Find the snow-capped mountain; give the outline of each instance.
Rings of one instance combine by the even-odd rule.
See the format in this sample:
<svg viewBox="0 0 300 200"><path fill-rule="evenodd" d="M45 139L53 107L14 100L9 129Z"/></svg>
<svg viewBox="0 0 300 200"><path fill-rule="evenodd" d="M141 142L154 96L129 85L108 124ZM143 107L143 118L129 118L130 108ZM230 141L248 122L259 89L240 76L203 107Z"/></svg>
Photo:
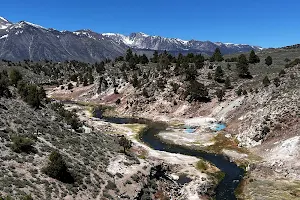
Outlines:
<svg viewBox="0 0 300 200"><path fill-rule="evenodd" d="M122 43L132 48L137 49L159 50L176 51L193 51L206 53L211 54L218 46L224 54L240 52L247 52L253 50L251 49L257 50L261 50L262 48L257 46L253 46L241 44L224 43L218 42L203 41L191 40L189 41L176 38L167 38L159 36L151 36L144 33L133 33L127 36L121 34L113 33L103 33L102 35L111 39L119 43Z"/></svg>
<svg viewBox="0 0 300 200"><path fill-rule="evenodd" d="M106 33L100 34L87 29L75 31L60 31L50 28L46 28L42 26L25 21L21 21L16 23L12 23L0 16L0 59L3 59L15 61L27 59L34 60L44 60L44 59L56 61L77 60L87 62L96 62L108 58L112 59L118 56L123 55L128 48L132 48L137 52L142 52L147 51L150 55L152 50L166 50L172 53L183 53L190 52L212 54L218 46L224 54L242 52L247 52L253 49L257 51L260 47L245 45L241 45L226 43L215 43L207 41L203 42L194 40L187 41L174 38L167 38L159 36L151 36L144 33L133 33L128 36L115 33Z"/></svg>
<svg viewBox="0 0 300 200"><path fill-rule="evenodd" d="M9 27L11 25L13 24L6 19L2 17L0 17L0 29L5 29Z"/></svg>
<svg viewBox="0 0 300 200"><path fill-rule="evenodd" d="M110 58L112 59L123 54L126 50L127 46L118 44L115 42L106 38L101 35L88 30L82 30L74 32L66 31L60 31L53 29L47 28L31 23L25 21L21 21L17 23L11 24L5 28L0 30L0 59L16 61L27 59L34 60L51 60L55 61L76 60L87 62L94 62L102 60L106 58Z"/></svg>

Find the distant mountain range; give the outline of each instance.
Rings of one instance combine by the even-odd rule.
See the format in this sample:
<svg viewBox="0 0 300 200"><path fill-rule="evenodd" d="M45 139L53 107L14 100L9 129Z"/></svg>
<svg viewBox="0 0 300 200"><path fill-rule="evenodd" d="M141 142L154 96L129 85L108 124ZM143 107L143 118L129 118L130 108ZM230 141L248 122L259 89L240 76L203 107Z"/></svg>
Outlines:
<svg viewBox="0 0 300 200"><path fill-rule="evenodd" d="M247 52L252 50L258 50L263 49L260 47L241 44L236 44L216 42L191 40L187 41L175 38L167 38L159 36L151 36L144 33L133 33L128 36L116 33L97 33L90 30L66 31L60 31L50 28L45 28L39 25L24 21L13 23L0 16L0 59L3 59L15 61L27 59L34 60L51 60L55 61L76 60L87 62L96 62L108 58L112 59L118 56L123 55L128 48L131 48L138 53L145 52L151 52L155 50L162 51L166 50L173 53L186 53L190 52L197 53L202 53L211 55L218 46L223 54L228 54L240 52Z"/></svg>

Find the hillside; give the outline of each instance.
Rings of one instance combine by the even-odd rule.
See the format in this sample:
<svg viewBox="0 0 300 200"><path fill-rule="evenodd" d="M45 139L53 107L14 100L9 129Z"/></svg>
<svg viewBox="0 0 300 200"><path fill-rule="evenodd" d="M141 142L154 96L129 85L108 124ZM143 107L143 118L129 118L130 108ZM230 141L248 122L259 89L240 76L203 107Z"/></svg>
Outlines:
<svg viewBox="0 0 300 200"><path fill-rule="evenodd" d="M239 163L248 167L247 175L241 187L241 197L246 197L250 199L260 199L263 195L265 199L299 198L299 192L297 188L299 184L299 139L299 86L300 82L299 65L299 49L269 49L256 53L261 61L256 64L249 64L249 72L253 78L241 78L238 74L237 62L215 62L203 61L203 67L189 69L193 64L186 65L184 61L180 66L182 71L177 72L178 66L175 62L164 66L163 53L159 63L137 64L135 70L126 70L122 72L124 62L109 63L105 65L106 72L102 75L102 80L97 79L96 84L85 87L74 88L72 92L59 88L53 88L49 91L49 95L55 98L67 99L97 103L114 106L116 115L134 116L166 121L170 123L183 123L191 117L200 129L197 129L199 135L188 135L181 132L162 133L161 137L167 141L182 145L191 145L203 150L223 153ZM208 126L201 121L212 119L226 124L226 128L216 136L203 127ZM219 82L214 79L220 65L224 79L228 76L232 86L224 90L224 82ZM220 102L215 94L222 89L225 93ZM269 67L265 63L266 56L271 56L273 61ZM262 82L267 75L270 82ZM195 76L195 79L189 79L188 76ZM224 56L230 58L238 55ZM193 88L197 88L195 93L193 92ZM227 139L221 136L226 134ZM215 141L214 145L209 141ZM258 189L257 185L262 185Z"/></svg>
<svg viewBox="0 0 300 200"><path fill-rule="evenodd" d="M191 54L175 56L165 52L153 56L151 60L143 56L137 56L130 50L123 56L111 61L89 64L75 61L61 62L44 61L36 62L26 60L21 62L1 61L1 70L9 71L16 69L21 72L24 81L43 85L49 98L53 100L67 100L63 107L75 114L77 120L62 117L60 109L53 109L53 104L44 99L41 104L28 100L20 88L20 83L15 87L12 81L8 87L13 97L6 97L7 90L3 90L4 97L0 97L2 146L3 174L11 174L3 177L2 186L4 194L12 195L10 184L15 185L15 198L25 193L30 194L36 199L62 199L100 199L111 198L132 199L141 195L148 198L161 197L174 197L202 199L213 196L219 171L209 163L199 165L198 158L151 149L140 141L137 134L144 130L140 124L116 124L95 118L96 109L106 107L104 115L118 117L142 118L165 122L170 127L159 133L159 138L165 142L207 152L222 154L248 171L235 194L242 199L299 199L300 166L299 161L299 95L300 74L299 49L283 49L267 49L256 53L260 61L254 64L249 63L249 53L244 57L238 54L223 57L217 49L211 58ZM69 170L76 178L75 184L66 184L49 177L42 170L47 164L49 154L55 149L59 150ZM13 151L11 146L16 135L30 138L34 143L35 152L21 154ZM117 135L124 135L134 143L124 155ZM152 178L153 170L159 173L162 165L168 178ZM184 185L177 184L175 180L183 174L192 180ZM17 181L22 174L28 176L26 183ZM264 61L268 56L272 56L272 63L268 66ZM224 129L216 130L214 126L224 124ZM30 105L38 105L39 109L33 109Z"/></svg>

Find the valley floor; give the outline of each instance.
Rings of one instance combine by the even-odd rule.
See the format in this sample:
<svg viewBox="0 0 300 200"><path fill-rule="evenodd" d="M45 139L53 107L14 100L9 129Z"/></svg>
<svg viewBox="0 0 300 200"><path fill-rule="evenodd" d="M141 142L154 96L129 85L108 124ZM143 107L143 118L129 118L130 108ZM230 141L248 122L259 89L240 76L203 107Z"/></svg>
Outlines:
<svg viewBox="0 0 300 200"><path fill-rule="evenodd" d="M159 134L162 140L173 143L211 152L224 154L247 170L247 174L237 190L237 196L241 199L300 199L300 153L299 130L290 135L280 141L269 140L261 144L248 143L247 145L243 145L236 139L240 137L239 130L244 126L242 122L248 116L242 115L238 115L241 111L246 112L250 97L232 97L235 95L228 95L225 101L219 103L215 99L204 105L182 103L175 107L164 106L165 112L161 112L160 108L157 104L164 105L165 102L159 102L145 110L131 112L126 110L124 104L117 106L116 111L109 114L120 113L125 116L131 116L147 118L154 120L166 121L172 128ZM179 155L174 156L167 153L152 150L137 140L134 133L127 127L110 124L115 132L125 133L135 144L134 148L138 151L146 151L147 158L152 157L167 163L182 166L176 169L175 177L184 172L193 177L193 181L183 189L190 195L190 199L194 196L197 186L206 183L206 175L195 170L193 166L198 159ZM74 89L72 93L68 91L61 91L57 88L50 88L47 93L53 97L59 99L65 99L79 101L86 101L91 104L103 104L114 106L115 98L122 98L122 102L126 101L126 95L120 95L109 100L108 96L112 97L113 91L108 92L101 97L86 93L87 88L79 88ZM96 128L100 126L103 122L95 120L87 115L88 113L79 113L82 120L86 121L89 125ZM219 122L225 123L227 127L223 130L219 131L212 130L212 127ZM186 133L184 125L192 127L196 127L194 132ZM130 90L130 86L125 86L120 92ZM117 158L111 162L118 162Z"/></svg>

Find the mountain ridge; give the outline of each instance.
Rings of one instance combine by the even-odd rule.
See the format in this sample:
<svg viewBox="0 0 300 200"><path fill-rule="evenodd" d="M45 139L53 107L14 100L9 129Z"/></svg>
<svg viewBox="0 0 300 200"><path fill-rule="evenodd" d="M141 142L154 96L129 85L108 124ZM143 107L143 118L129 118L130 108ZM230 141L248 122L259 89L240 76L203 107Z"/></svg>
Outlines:
<svg viewBox="0 0 300 200"><path fill-rule="evenodd" d="M87 29L83 29L75 31L71 31L65 30L61 31L51 28L46 28L40 25L25 21L20 21L15 24L0 16L0 59L16 61L27 59L34 60L51 60L55 61L76 60L86 62L97 62L106 59L113 59L124 54L127 49L131 48L138 53L142 53L145 51L150 51L148 55L151 55L151 51L157 50L162 51L166 50L174 54L179 53L201 53L210 55L214 52L216 48L220 48L221 52L225 54L248 52L252 50L261 50L262 48L258 46L244 45L227 43L191 40L188 41L177 38L168 38L160 36L153 36L140 32L132 33L128 36L117 33L98 33Z"/></svg>

